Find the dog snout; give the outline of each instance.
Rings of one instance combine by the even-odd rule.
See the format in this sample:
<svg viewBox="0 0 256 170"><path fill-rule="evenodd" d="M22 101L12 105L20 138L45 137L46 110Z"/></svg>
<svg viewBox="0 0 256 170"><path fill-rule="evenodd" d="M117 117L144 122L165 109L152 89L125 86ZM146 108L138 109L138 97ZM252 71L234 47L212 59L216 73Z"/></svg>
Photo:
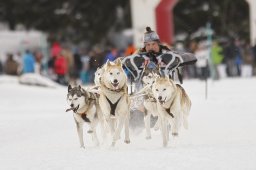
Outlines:
<svg viewBox="0 0 256 170"><path fill-rule="evenodd" d="M74 107L74 104L70 104L71 107Z"/></svg>
<svg viewBox="0 0 256 170"><path fill-rule="evenodd" d="M115 83L118 83L118 80L116 79L115 78L113 82Z"/></svg>
<svg viewBox="0 0 256 170"><path fill-rule="evenodd" d="M158 100L162 100L162 96L160 96L159 95Z"/></svg>

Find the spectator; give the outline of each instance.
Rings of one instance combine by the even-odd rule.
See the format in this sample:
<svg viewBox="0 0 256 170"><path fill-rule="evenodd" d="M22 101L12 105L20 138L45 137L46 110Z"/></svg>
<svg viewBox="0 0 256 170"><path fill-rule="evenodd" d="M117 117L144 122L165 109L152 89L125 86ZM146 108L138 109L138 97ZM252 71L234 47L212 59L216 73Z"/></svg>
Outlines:
<svg viewBox="0 0 256 170"><path fill-rule="evenodd" d="M26 50L25 54L23 56L23 73L34 73L35 69L35 59L34 57L29 50Z"/></svg>
<svg viewBox="0 0 256 170"><path fill-rule="evenodd" d="M66 58L67 64L67 73L69 77L71 77L73 73L74 67L74 57L70 49L66 48L67 49L63 49L61 52L62 55Z"/></svg>
<svg viewBox="0 0 256 170"><path fill-rule="evenodd" d="M242 57L243 56L242 60L243 62L241 68L241 76L244 77L251 77L253 72L253 52L251 48L249 43L246 43L243 49L243 53Z"/></svg>
<svg viewBox="0 0 256 170"><path fill-rule="evenodd" d="M3 72L3 66L1 60L0 63L0 76Z"/></svg>
<svg viewBox="0 0 256 170"><path fill-rule="evenodd" d="M256 75L256 42L252 48L252 56L253 54L252 58L253 56L253 75Z"/></svg>
<svg viewBox="0 0 256 170"><path fill-rule="evenodd" d="M67 63L66 59L63 55L59 54L56 58L54 64L54 70L57 75L57 82L63 85L67 85L66 77L65 77L67 73Z"/></svg>
<svg viewBox="0 0 256 170"><path fill-rule="evenodd" d="M82 57L83 68L82 69L81 73L80 78L83 84L89 84L90 82L89 67L89 63L90 57L86 54L84 53Z"/></svg>
<svg viewBox="0 0 256 170"><path fill-rule="evenodd" d="M35 51L35 62L36 60L35 65L35 73L40 74L42 73L42 62L43 56L41 52L37 51L36 53Z"/></svg>
<svg viewBox="0 0 256 170"><path fill-rule="evenodd" d="M125 51L125 56L128 56L133 54L136 50L136 49L133 44L134 43L129 43L129 44Z"/></svg>
<svg viewBox="0 0 256 170"><path fill-rule="evenodd" d="M81 71L82 71L83 65L81 58L81 56L77 51L74 55L74 66L73 70L71 74L71 78L75 80L75 82L78 78L79 79Z"/></svg>
<svg viewBox="0 0 256 170"><path fill-rule="evenodd" d="M117 57L118 52L116 48L111 48L113 49L109 49L107 53L107 54L104 59L104 63L105 63L109 60L110 61L114 61Z"/></svg>
<svg viewBox="0 0 256 170"><path fill-rule="evenodd" d="M23 65L22 56L20 52L17 52L15 56L14 54L14 60L18 62L19 67L18 70L18 74L21 74L23 69Z"/></svg>
<svg viewBox="0 0 256 170"><path fill-rule="evenodd" d="M210 52L208 46L207 48L207 44L200 43L197 50L195 51L195 55L197 59L196 66L197 69L196 73L197 77L203 80L207 78L208 76L209 78L209 74L208 61Z"/></svg>
<svg viewBox="0 0 256 170"><path fill-rule="evenodd" d="M224 53L226 61L227 67L227 72L228 76L232 76L231 77L240 75L240 71L241 59L242 58L240 49L239 48L239 40L232 38L230 44L225 48Z"/></svg>
<svg viewBox="0 0 256 170"><path fill-rule="evenodd" d="M223 48L219 45L217 41L213 41L212 45L211 54L212 61L213 67L213 71L212 76L213 74L213 79L218 80L220 78L220 74L219 70L221 69L220 65L222 62L224 58L223 53ZM222 76L224 76L223 74Z"/></svg>
<svg viewBox="0 0 256 170"><path fill-rule="evenodd" d="M18 75L18 67L19 67L18 63L14 60L13 55L14 54L8 54L7 57L7 59L4 65L4 72L8 75Z"/></svg>
<svg viewBox="0 0 256 170"><path fill-rule="evenodd" d="M90 52L90 57L89 64L90 72L89 70L90 74L90 82L94 82L94 74L98 67L102 66L103 64L104 58L104 54L101 50L101 49L97 47L93 47L95 48Z"/></svg>

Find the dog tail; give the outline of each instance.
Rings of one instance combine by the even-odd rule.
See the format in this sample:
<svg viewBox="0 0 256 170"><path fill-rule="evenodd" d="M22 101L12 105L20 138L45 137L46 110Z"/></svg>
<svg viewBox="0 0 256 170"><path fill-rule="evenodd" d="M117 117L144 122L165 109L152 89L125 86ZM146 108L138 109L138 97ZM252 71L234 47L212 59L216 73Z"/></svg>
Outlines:
<svg viewBox="0 0 256 170"><path fill-rule="evenodd" d="M177 85L178 89L180 92L181 106L182 112L182 116L181 114L183 121L183 127L186 129L188 129L188 118L191 107L191 102L187 94L183 88L183 87L178 84Z"/></svg>
<svg viewBox="0 0 256 170"><path fill-rule="evenodd" d="M188 116L191 108L191 101L188 96L186 92L182 86L178 84L177 85L179 91L180 89L181 101L181 106L183 110L183 114L187 116Z"/></svg>
<svg viewBox="0 0 256 170"><path fill-rule="evenodd" d="M183 114L183 127L186 129L188 129L188 116L187 116Z"/></svg>

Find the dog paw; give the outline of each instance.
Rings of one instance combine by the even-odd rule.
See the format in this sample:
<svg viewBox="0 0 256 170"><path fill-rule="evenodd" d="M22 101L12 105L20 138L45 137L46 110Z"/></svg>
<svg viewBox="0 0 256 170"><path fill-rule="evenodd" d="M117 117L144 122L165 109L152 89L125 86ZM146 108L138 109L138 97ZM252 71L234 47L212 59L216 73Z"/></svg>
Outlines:
<svg viewBox="0 0 256 170"><path fill-rule="evenodd" d="M85 146L80 146L81 149L85 149Z"/></svg>
<svg viewBox="0 0 256 170"><path fill-rule="evenodd" d="M149 140L151 139L151 136L147 136L146 139Z"/></svg>
<svg viewBox="0 0 256 170"><path fill-rule="evenodd" d="M120 135L115 135L113 139L115 141L119 140L121 138Z"/></svg>
<svg viewBox="0 0 256 170"><path fill-rule="evenodd" d="M178 133L177 132L173 132L175 133L172 133L173 138L174 137L178 137Z"/></svg>
<svg viewBox="0 0 256 170"><path fill-rule="evenodd" d="M86 132L89 134L93 133L93 129L92 131L91 129Z"/></svg>
<svg viewBox="0 0 256 170"><path fill-rule="evenodd" d="M95 144L96 147L99 147L100 145L99 141L98 143L97 141Z"/></svg>
<svg viewBox="0 0 256 170"><path fill-rule="evenodd" d="M112 142L111 147L114 147L116 142Z"/></svg>
<svg viewBox="0 0 256 170"><path fill-rule="evenodd" d="M165 147L167 147L167 142L163 142L163 147L167 148Z"/></svg>
<svg viewBox="0 0 256 170"><path fill-rule="evenodd" d="M130 144L130 140L124 140L124 143L129 144Z"/></svg>
<svg viewBox="0 0 256 170"><path fill-rule="evenodd" d="M160 130L159 129L159 126L155 126L154 129L156 131Z"/></svg>

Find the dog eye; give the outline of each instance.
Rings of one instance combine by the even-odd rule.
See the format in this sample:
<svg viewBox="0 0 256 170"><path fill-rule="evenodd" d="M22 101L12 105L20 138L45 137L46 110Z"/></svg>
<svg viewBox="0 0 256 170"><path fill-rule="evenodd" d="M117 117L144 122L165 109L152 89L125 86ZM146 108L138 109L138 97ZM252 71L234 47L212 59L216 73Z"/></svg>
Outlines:
<svg viewBox="0 0 256 170"><path fill-rule="evenodd" d="M77 98L73 99L75 100L79 99Z"/></svg>
<svg viewBox="0 0 256 170"><path fill-rule="evenodd" d="M148 78L152 78L152 76L148 76Z"/></svg>
<svg viewBox="0 0 256 170"><path fill-rule="evenodd" d="M110 75L113 75L112 71L111 73L110 71Z"/></svg>
<svg viewBox="0 0 256 170"><path fill-rule="evenodd" d="M117 75L121 74L119 73L121 72L117 72Z"/></svg>
<svg viewBox="0 0 256 170"><path fill-rule="evenodd" d="M167 89L165 88L162 90L165 91Z"/></svg>
<svg viewBox="0 0 256 170"><path fill-rule="evenodd" d="M98 75L100 75L99 72Z"/></svg>
<svg viewBox="0 0 256 170"><path fill-rule="evenodd" d="M159 91L157 88L156 91Z"/></svg>

